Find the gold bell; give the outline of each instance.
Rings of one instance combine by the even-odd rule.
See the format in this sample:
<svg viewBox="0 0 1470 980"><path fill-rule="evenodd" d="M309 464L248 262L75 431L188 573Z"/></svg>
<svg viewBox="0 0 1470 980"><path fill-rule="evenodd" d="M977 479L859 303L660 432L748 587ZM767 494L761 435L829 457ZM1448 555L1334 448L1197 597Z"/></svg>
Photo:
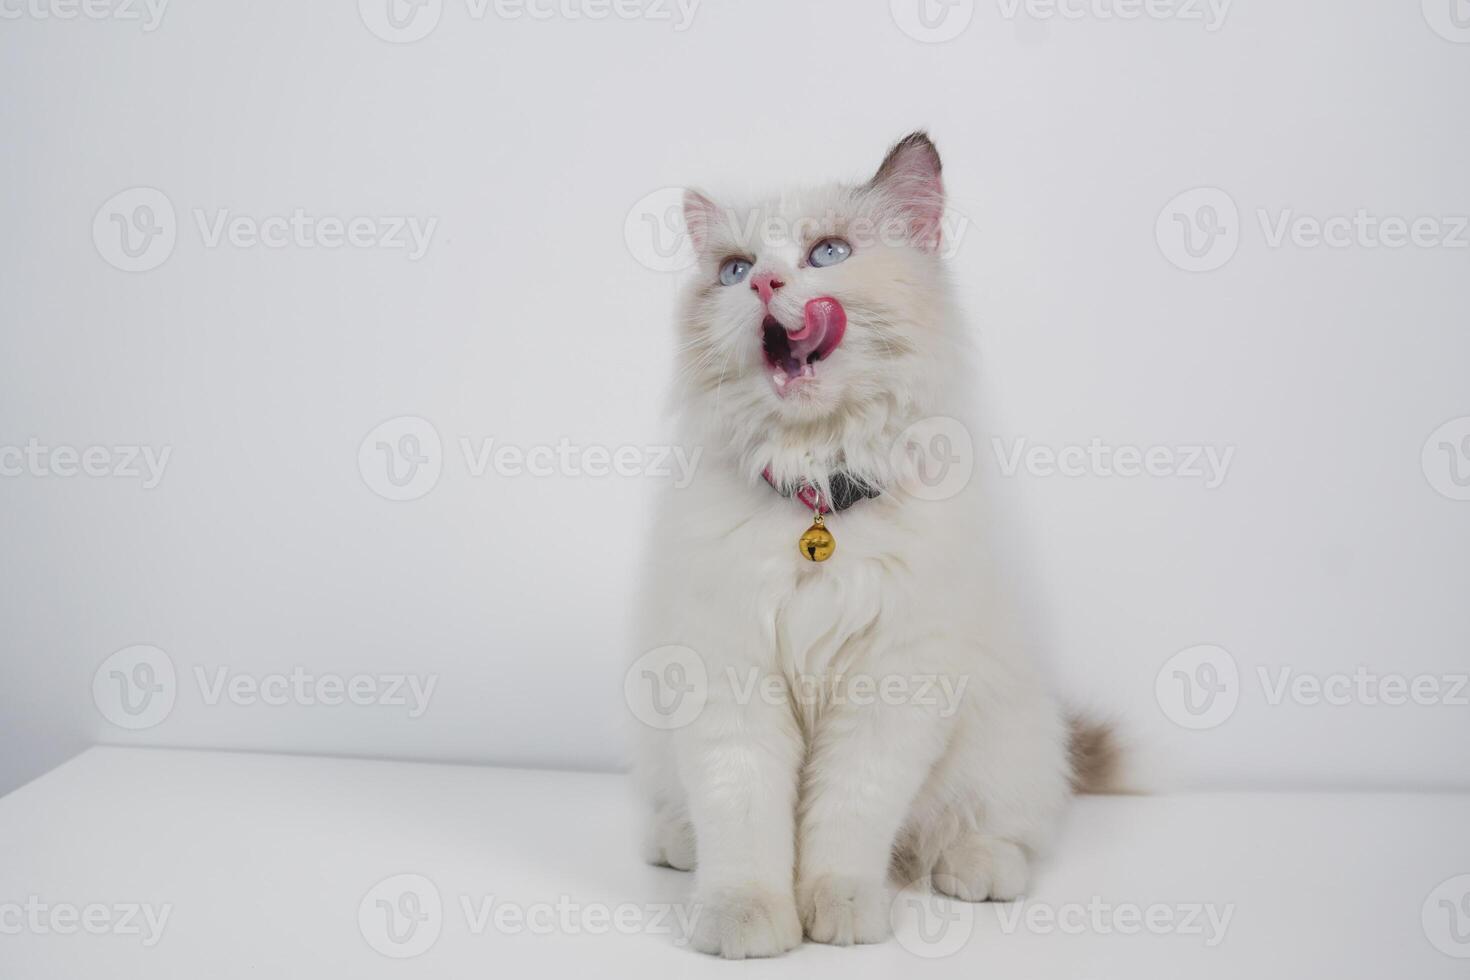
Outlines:
<svg viewBox="0 0 1470 980"><path fill-rule="evenodd" d="M825 528L822 513L816 512L814 522L799 538L799 549L803 557L810 561L819 562L827 560L835 551L835 540L832 534Z"/></svg>

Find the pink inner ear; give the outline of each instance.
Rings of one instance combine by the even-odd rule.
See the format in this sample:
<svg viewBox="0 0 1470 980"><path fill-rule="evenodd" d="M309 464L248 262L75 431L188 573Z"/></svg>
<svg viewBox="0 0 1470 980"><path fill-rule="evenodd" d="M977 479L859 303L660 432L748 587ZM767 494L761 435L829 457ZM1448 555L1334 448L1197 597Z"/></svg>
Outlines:
<svg viewBox="0 0 1470 980"><path fill-rule="evenodd" d="M921 251L934 252L940 248L942 238L943 194L940 189L936 194L912 197L904 207L909 219L909 231L911 239Z"/></svg>
<svg viewBox="0 0 1470 980"><path fill-rule="evenodd" d="M883 189L899 210L906 225L910 240L920 249L927 252L937 251L941 243L942 232L941 227L945 198L939 162L930 145L926 144L900 147L886 162L875 183Z"/></svg>
<svg viewBox="0 0 1470 980"><path fill-rule="evenodd" d="M941 225L945 199L941 176L932 168L926 166L899 170L889 180L888 189L907 223L909 236L917 248L927 252L937 251L941 243L942 231Z"/></svg>
<svg viewBox="0 0 1470 980"><path fill-rule="evenodd" d="M697 191L686 189L683 199L683 214L685 226L696 251L702 251L709 239L709 229L717 214L718 208L715 203Z"/></svg>

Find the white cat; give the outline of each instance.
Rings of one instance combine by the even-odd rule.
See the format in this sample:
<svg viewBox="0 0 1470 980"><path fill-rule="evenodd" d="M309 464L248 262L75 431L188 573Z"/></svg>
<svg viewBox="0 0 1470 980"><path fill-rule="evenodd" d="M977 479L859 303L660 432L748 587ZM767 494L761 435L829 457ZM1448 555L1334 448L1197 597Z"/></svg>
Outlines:
<svg viewBox="0 0 1470 980"><path fill-rule="evenodd" d="M731 958L777 955L808 939L839 944L880 942L889 935L890 883L932 878L933 887L964 900L1013 899L1027 887L1031 862L1048 841L1074 785L1098 784L1114 757L1104 730L1069 724L1038 671L1012 648L987 644L975 481L958 492L931 493L934 445L912 436L930 421L968 417L966 341L939 253L945 202L939 155L925 133L900 140L868 183L803 190L733 209L688 191L684 217L700 261L678 316L678 441L704 449L694 480L659 501L640 617L639 653L673 644L667 681L696 692L703 706L665 730L643 727L634 773L650 807L647 859L696 873L694 947ZM822 561L823 535L797 541L821 509L836 550Z"/></svg>

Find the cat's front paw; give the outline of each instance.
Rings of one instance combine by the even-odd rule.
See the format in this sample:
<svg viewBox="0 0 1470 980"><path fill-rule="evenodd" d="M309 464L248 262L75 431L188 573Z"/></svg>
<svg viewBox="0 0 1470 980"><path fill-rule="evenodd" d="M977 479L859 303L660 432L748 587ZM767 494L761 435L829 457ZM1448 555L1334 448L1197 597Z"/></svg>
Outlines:
<svg viewBox="0 0 1470 980"><path fill-rule="evenodd" d="M932 880L935 889L952 897L971 902L996 901L1013 901L1024 893L1029 877L1028 862L1024 850L1014 842L1000 838L972 834L963 837L945 849L935 868Z"/></svg>
<svg viewBox="0 0 1470 980"><path fill-rule="evenodd" d="M661 811L653 817L644 840L644 857L648 863L684 871L692 870L696 863L696 845L693 827L687 816L681 813L670 814L666 811Z"/></svg>
<svg viewBox="0 0 1470 980"><path fill-rule="evenodd" d="M757 885L698 890L693 902L690 944L697 950L730 959L738 959L777 956L801 944L801 925L792 896Z"/></svg>
<svg viewBox="0 0 1470 980"><path fill-rule="evenodd" d="M798 904L805 933L813 941L838 945L876 943L884 941L890 934L890 893L883 880L873 880L836 875L817 875L798 886Z"/></svg>

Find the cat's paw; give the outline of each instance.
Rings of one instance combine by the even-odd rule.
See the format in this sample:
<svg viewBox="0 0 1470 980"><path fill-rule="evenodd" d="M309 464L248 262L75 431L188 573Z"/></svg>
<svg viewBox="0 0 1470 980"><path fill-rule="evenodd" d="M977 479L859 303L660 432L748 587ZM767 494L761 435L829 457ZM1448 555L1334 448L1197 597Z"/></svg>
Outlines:
<svg viewBox="0 0 1470 980"><path fill-rule="evenodd" d="M738 959L777 956L799 945L802 937L801 925L792 896L757 885L698 890L693 901L693 921L689 943L697 950L730 959Z"/></svg>
<svg viewBox="0 0 1470 980"><path fill-rule="evenodd" d="M891 896L883 880L872 880L836 875L818 875L798 885L798 905L805 934L815 942L843 945L883 942L890 934L890 912Z"/></svg>
<svg viewBox="0 0 1470 980"><path fill-rule="evenodd" d="M682 871L692 870L696 864L695 830L686 815L669 816L662 811L653 818L644 843L644 857L648 863L659 866L666 866Z"/></svg>
<svg viewBox="0 0 1470 980"><path fill-rule="evenodd" d="M970 833L944 850L934 870L932 881L936 891L966 901L1011 901L1021 896L1027 887L1029 876L1028 860L1021 847L1010 840Z"/></svg>

